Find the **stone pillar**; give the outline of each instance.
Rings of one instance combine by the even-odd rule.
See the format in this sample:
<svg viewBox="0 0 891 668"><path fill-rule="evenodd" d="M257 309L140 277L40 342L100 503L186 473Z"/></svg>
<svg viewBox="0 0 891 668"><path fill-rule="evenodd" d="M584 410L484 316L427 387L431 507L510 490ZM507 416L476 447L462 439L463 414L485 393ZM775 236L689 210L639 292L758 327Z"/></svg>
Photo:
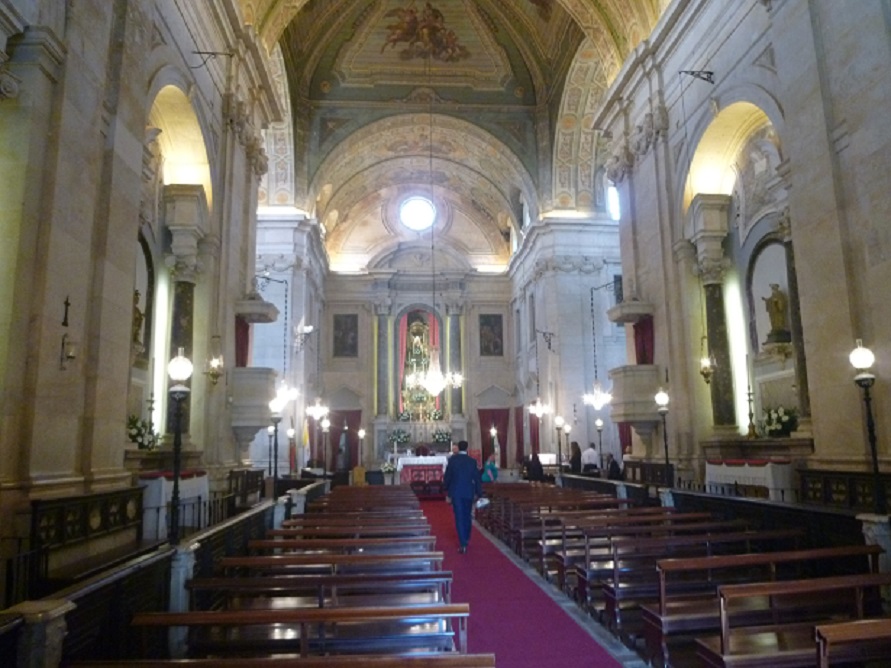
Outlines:
<svg viewBox="0 0 891 668"><path fill-rule="evenodd" d="M10 608L5 612L22 615L25 624L19 636L17 649L18 655L17 668L54 668L61 664L63 643L67 630L65 614L77 607L72 601L44 599L36 601L25 601Z"/></svg>
<svg viewBox="0 0 891 668"><path fill-rule="evenodd" d="M888 515L860 514L855 518L862 522L862 527L865 543L869 545L879 545L884 549L884 553L879 556L879 572L884 573L891 573L891 523ZM889 608L891 599L891 587L883 587L882 597L885 615L891 612Z"/></svg>
<svg viewBox="0 0 891 668"><path fill-rule="evenodd" d="M391 346L389 346L389 339L390 307L389 303L379 303L374 305L377 318L376 339L377 357L375 415L380 416L389 416L389 392L392 364L390 358Z"/></svg>
<svg viewBox="0 0 891 668"><path fill-rule="evenodd" d="M166 261L174 280L172 300L173 305L171 324L171 346L168 359L173 359L180 347L184 349L184 353L199 369L200 365L193 359L194 299L196 282L203 269L199 256L199 243L206 234L208 211L203 187L199 185L169 185L164 188L167 227L171 234L171 246ZM189 433L190 415L190 396L183 401L183 433ZM174 402L168 402L167 433L173 431L173 420Z"/></svg>
<svg viewBox="0 0 891 668"><path fill-rule="evenodd" d="M659 487L658 492L661 506L665 508L671 508L675 507L673 497L673 493L671 488L665 488Z"/></svg>
<svg viewBox="0 0 891 668"><path fill-rule="evenodd" d="M459 371L464 372L461 366L462 354L460 328L460 318L462 311L461 305L447 305L448 349L448 368L449 372ZM461 388L451 388L450 393L449 407L452 414L463 414L463 384Z"/></svg>
<svg viewBox="0 0 891 668"><path fill-rule="evenodd" d="M696 248L698 274L702 282L705 298L706 331L709 351L715 360L715 368L710 385L711 398L714 426L735 429L736 425L732 371L723 295L723 280L727 264L722 245L728 231L728 214L730 197L725 195L698 194L694 199L690 209L693 233L692 241Z"/></svg>
<svg viewBox="0 0 891 668"><path fill-rule="evenodd" d="M801 319L798 283L794 249L792 242L788 208L779 222L779 231L783 238L787 275L787 285L790 308L790 329L795 370L795 378L798 395L798 406L800 418L807 420L811 415L805 347L803 340L803 329Z"/></svg>
<svg viewBox="0 0 891 668"><path fill-rule="evenodd" d="M180 545L176 547L171 563L170 599L169 612L188 612L190 608L189 592L185 585L188 580L192 579L194 573L198 543L186 545ZM171 658L186 658L188 649L188 629L184 627L171 627L168 633L168 647Z"/></svg>

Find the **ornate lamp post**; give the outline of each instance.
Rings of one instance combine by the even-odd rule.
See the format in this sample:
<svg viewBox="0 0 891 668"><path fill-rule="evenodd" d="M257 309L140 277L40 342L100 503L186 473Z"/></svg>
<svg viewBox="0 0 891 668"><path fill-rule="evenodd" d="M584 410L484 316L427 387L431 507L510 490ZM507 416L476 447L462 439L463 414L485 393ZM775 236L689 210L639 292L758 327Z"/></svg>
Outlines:
<svg viewBox="0 0 891 668"><path fill-rule="evenodd" d="M293 475L296 456L296 445L295 440L296 430L292 427L288 428L286 433L288 438L289 475ZM292 453L294 453L294 458L292 458Z"/></svg>
<svg viewBox="0 0 891 668"><path fill-rule="evenodd" d="M297 391L294 389L289 389L283 381L273 399L269 402L269 406L271 413L271 420L273 424L273 476L274 480L278 480L278 426L282 419L282 413L289 402L296 397Z"/></svg>
<svg viewBox="0 0 891 668"><path fill-rule="evenodd" d="M564 417L557 415L554 419L554 424L556 431L557 459L557 468L558 474L562 472L562 457L561 436L561 432L565 423Z"/></svg>
<svg viewBox="0 0 891 668"><path fill-rule="evenodd" d="M603 469L604 461L604 457L602 447L602 434L604 423L602 419L598 417L595 421L595 427L597 431L598 435L598 450L600 459L601 469Z"/></svg>
<svg viewBox="0 0 891 668"><path fill-rule="evenodd" d="M184 356L184 349L180 347L177 354L168 364L168 374L173 384L169 389L170 395L175 403L174 423L173 466L173 486L171 500L169 539L170 544L177 545L179 541L179 512L180 498L179 487L182 453L182 419L183 415L182 404L191 391L185 384L191 376L193 371L193 363Z"/></svg>
<svg viewBox="0 0 891 668"><path fill-rule="evenodd" d="M330 420L325 416L321 421L321 426L323 433L324 466L324 475L327 476L328 472L329 450L329 438Z"/></svg>
<svg viewBox="0 0 891 668"><path fill-rule="evenodd" d="M321 420L326 417L329 411L328 407L321 403L321 399L317 398L314 404L306 409L306 413L314 420L316 435L316 447L318 447L321 434L320 435Z"/></svg>
<svg viewBox="0 0 891 668"><path fill-rule="evenodd" d="M563 427L563 432L564 434L566 447L568 452L570 451L570 443L569 436L572 428L570 422L566 421Z"/></svg>
<svg viewBox="0 0 891 668"><path fill-rule="evenodd" d="M268 475L272 476L273 458L273 441L275 428L272 424L267 427L268 439Z"/></svg>
<svg viewBox="0 0 891 668"><path fill-rule="evenodd" d="M665 478L667 486L673 487L673 482L668 452L668 444L666 422L666 416L668 412L669 396L661 387L655 396L655 401L657 405L657 411L660 415L662 420L662 425L665 465Z"/></svg>
<svg viewBox="0 0 891 668"><path fill-rule="evenodd" d="M879 469L877 453L877 441L871 403L870 389L875 381L875 376L869 371L875 361L875 356L869 349L862 346L862 340L858 339L856 343L857 347L850 353L849 358L852 365L858 373L854 377L855 384L862 389L866 411L866 419L867 433L871 456L874 481L874 510L876 514L883 515L887 513L887 503Z"/></svg>

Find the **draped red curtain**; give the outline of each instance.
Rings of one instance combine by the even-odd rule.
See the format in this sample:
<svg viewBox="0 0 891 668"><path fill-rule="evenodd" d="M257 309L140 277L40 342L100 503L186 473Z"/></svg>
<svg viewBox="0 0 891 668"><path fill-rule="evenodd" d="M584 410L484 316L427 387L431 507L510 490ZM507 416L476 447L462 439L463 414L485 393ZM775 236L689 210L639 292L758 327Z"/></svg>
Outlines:
<svg viewBox="0 0 891 668"><path fill-rule="evenodd" d="M654 352L654 328L652 315L643 317L634 324L634 337L636 360L636 364L653 364Z"/></svg>
<svg viewBox="0 0 891 668"><path fill-rule="evenodd" d="M620 445L623 453L631 451L632 442L631 423L619 422L617 425Z"/></svg>
<svg viewBox="0 0 891 668"><path fill-rule="evenodd" d="M540 418L531 413L529 415L529 423L531 454L539 454L540 450Z"/></svg>
<svg viewBox="0 0 891 668"><path fill-rule="evenodd" d="M499 466L506 467L506 446L510 415L510 408L484 409L480 408L478 412L483 460L485 462L493 451L493 444L490 432L492 425L497 429L500 449Z"/></svg>
<svg viewBox="0 0 891 668"><path fill-rule="evenodd" d="M525 456L525 445L523 435L523 416L524 406L518 406L514 408L514 427L516 446L516 454L515 459L517 463L522 463Z"/></svg>
<svg viewBox="0 0 891 668"><path fill-rule="evenodd" d="M242 316L236 316L235 321L235 367L246 367L248 362L250 343L250 325Z"/></svg>
<svg viewBox="0 0 891 668"><path fill-rule="evenodd" d="M328 458L329 466L335 467L340 444L342 439L346 440L346 449L348 456L345 467L349 469L358 464L358 447L359 443L358 430L361 424L362 410L332 410L328 416L331 421L329 437L329 449Z"/></svg>

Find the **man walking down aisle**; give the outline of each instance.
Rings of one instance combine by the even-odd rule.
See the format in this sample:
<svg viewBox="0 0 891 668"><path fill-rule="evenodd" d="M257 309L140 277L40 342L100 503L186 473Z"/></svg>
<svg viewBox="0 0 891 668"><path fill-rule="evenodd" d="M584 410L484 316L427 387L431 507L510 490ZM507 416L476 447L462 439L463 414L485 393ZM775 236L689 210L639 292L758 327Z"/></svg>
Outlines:
<svg viewBox="0 0 891 668"><path fill-rule="evenodd" d="M475 499L482 496L481 476L474 459L468 455L468 441L458 441L458 452L449 458L444 477L445 490L452 505L455 520L455 524L460 546L459 553L466 553L470 537L472 525L472 512Z"/></svg>

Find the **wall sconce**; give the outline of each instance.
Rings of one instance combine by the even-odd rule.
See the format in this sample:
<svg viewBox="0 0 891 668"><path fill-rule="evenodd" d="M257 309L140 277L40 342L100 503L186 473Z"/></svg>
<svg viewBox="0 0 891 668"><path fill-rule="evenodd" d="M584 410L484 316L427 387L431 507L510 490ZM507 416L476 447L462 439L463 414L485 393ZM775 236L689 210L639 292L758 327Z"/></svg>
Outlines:
<svg viewBox="0 0 891 668"><path fill-rule="evenodd" d="M216 385L219 379L224 373L224 360L222 352L221 338L218 334L211 337L209 353L204 374L209 377L213 385Z"/></svg>
<svg viewBox="0 0 891 668"><path fill-rule="evenodd" d="M296 328L295 349L295 353L298 354L303 350L307 339L315 330L313 325L303 325L303 326Z"/></svg>
<svg viewBox="0 0 891 668"><path fill-rule="evenodd" d="M62 337L60 351L60 370L66 370L68 362L73 361L77 355L77 345L75 341L68 336L67 331Z"/></svg>

